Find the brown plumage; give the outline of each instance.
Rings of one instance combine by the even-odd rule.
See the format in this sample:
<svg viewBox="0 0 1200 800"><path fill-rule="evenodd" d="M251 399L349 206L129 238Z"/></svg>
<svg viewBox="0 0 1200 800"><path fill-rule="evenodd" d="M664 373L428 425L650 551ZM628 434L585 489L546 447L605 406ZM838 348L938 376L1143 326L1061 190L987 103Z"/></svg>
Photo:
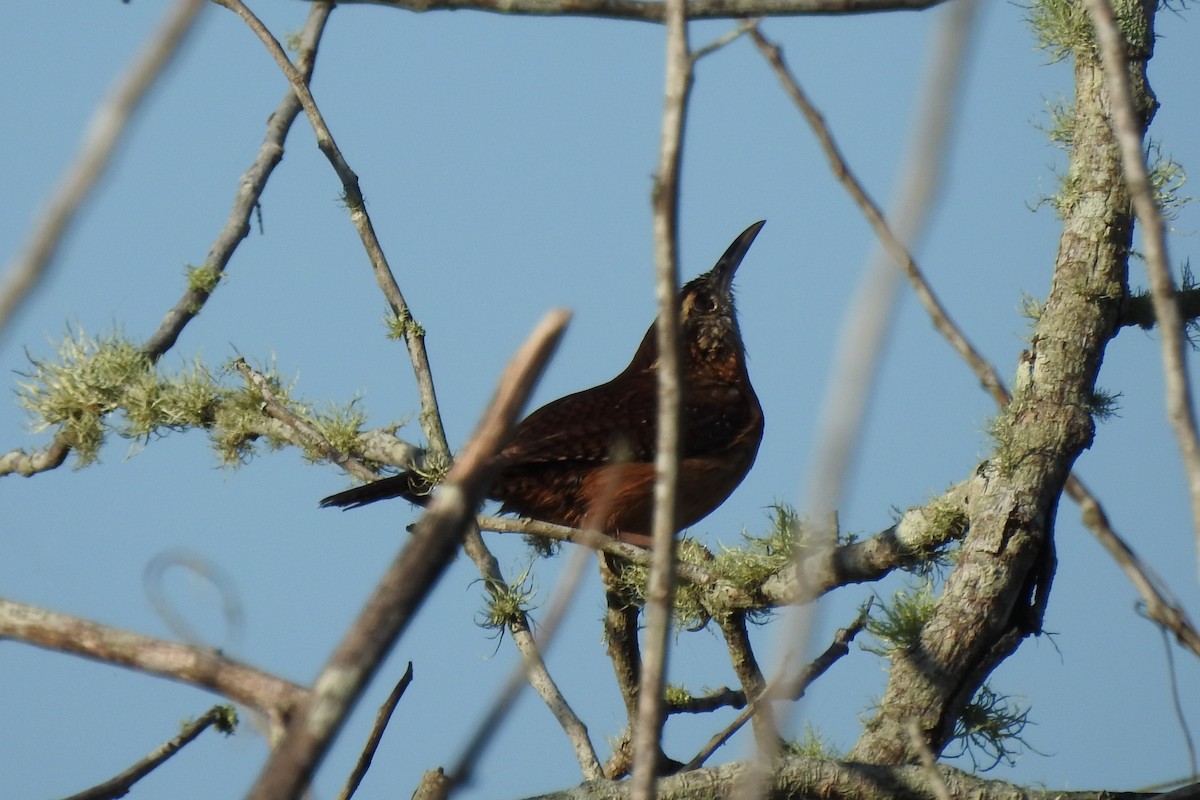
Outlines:
<svg viewBox="0 0 1200 800"><path fill-rule="evenodd" d="M508 444L495 456L496 477L487 496L502 503L502 511L573 527L590 526L639 546L648 546L652 515L656 426L658 349L656 323L650 327L628 366L609 382L560 398L534 411L514 428ZM682 342L683 402L680 437L679 514L676 530L693 525L717 508L740 483L754 462L763 432L763 414L748 375L732 290L733 276L764 222L757 222L740 235L711 270L686 283L679 295ZM422 477L406 472L324 498L320 506L356 507L398 495L422 504L431 487ZM603 519L591 519L592 508L605 509Z"/></svg>

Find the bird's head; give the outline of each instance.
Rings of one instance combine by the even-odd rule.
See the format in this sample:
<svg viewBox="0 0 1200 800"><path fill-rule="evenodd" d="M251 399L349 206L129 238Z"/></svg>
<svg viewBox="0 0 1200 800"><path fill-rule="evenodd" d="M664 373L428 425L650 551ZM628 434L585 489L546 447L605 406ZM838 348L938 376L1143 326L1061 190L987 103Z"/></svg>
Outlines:
<svg viewBox="0 0 1200 800"><path fill-rule="evenodd" d="M765 222L759 221L750 226L735 239L711 270L696 277L683 286L680 293L680 322L684 347L691 348L693 355L703 358L719 357L723 355L740 357L743 349L737 318L732 284L734 276L744 257ZM723 353L727 349L735 352Z"/></svg>
<svg viewBox="0 0 1200 800"><path fill-rule="evenodd" d="M685 365L706 362L711 366L716 361L726 362L732 367L742 362L744 351L737 319L732 285L734 276L746 253L766 221L759 221L750 226L737 237L711 270L696 277L684 285L679 294L681 331ZM657 368L657 322L650 327L627 370L638 371Z"/></svg>

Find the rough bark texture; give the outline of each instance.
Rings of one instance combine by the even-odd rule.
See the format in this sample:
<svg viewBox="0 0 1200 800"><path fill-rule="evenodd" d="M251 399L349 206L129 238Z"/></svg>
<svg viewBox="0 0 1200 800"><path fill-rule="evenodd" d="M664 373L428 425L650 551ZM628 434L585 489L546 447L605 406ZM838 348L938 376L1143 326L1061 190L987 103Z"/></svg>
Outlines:
<svg viewBox="0 0 1200 800"><path fill-rule="evenodd" d="M1076 96L1069 167L1059 207L1064 222L1051 287L1015 384L1013 400L995 424L996 450L981 472L986 483L969 505L970 529L944 591L916 646L896 655L879 711L849 755L852 760L880 764L916 763L919 755L904 726L913 719L934 752L940 752L952 734L954 722L991 670L1029 634L1038 633L1054 567L1053 525L1059 497L1076 458L1093 441L1094 385L1106 345L1118 329L1121 305L1127 294L1127 264L1132 232L1132 215L1121 172L1118 150L1109 126L1109 102L1099 61L1092 46L1075 47ZM1140 36L1130 48L1130 71L1143 115L1143 134L1153 107L1144 75L1152 40L1153 3L1119 3L1123 31Z"/></svg>

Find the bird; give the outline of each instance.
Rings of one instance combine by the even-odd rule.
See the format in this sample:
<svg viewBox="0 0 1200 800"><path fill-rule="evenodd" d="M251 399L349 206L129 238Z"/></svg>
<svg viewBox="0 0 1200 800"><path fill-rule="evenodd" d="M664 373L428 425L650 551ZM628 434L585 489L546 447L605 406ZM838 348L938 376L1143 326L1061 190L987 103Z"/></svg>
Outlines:
<svg viewBox="0 0 1200 800"><path fill-rule="evenodd" d="M571 527L596 530L642 548L649 548L654 496L659 356L656 319L647 331L626 369L608 382L559 398L539 408L520 421L491 463L493 478L487 497L501 502L501 512ZM712 269L687 282L678 293L681 346L682 393L679 444L678 509L675 532L694 525L720 506L743 480L755 461L764 431L764 413L750 381L732 287L734 275L766 220L749 225L731 244ZM320 507L355 508L394 496L424 505L433 487L428 478L411 470L332 495L320 501Z"/></svg>

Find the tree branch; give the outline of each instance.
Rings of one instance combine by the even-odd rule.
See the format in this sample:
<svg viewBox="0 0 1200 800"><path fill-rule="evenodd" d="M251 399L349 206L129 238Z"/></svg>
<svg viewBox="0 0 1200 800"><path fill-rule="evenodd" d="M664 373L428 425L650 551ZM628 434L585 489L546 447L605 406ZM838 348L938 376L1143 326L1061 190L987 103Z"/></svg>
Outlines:
<svg viewBox="0 0 1200 800"><path fill-rule="evenodd" d="M851 625L837 631L831 644L819 657L807 665L795 675L787 678L778 677L774 682L763 687L747 705L742 697L745 708L727 727L714 736L683 769L688 770L698 769L718 748L722 746L750 719L762 708L768 707L771 701L785 698L794 702L802 698L809 687L837 661L849 653L849 646L866 624L871 605L869 601Z"/></svg>
<svg viewBox="0 0 1200 800"><path fill-rule="evenodd" d="M209 727L214 726L228 735L232 733L237 723L236 711L229 706L215 706L197 719L187 723L178 735L154 750L144 758L110 780L82 792L70 796L65 800L114 800L125 796L136 783L165 762Z"/></svg>
<svg viewBox="0 0 1200 800"><path fill-rule="evenodd" d="M565 572L540 637L534 638L527 614L520 608L514 609L505 622L521 656L521 664L507 682L477 728L449 775L447 789L454 790L470 782L475 765L487 745L498 731L500 723L507 714L526 681L537 692L561 726L576 754L585 780L603 779L604 774L586 728L567 702L549 672L541 652L550 644L580 581L584 559L578 557L587 551L577 551L575 559ZM477 567L489 592L495 597L504 598L512 591L502 575L498 562L484 544L477 530L472 530L466 537L464 548Z"/></svg>
<svg viewBox="0 0 1200 800"><path fill-rule="evenodd" d="M291 62L277 40L241 0L212 0L240 16L264 45L290 83L314 130L318 148L326 157L343 186L343 197L373 269L376 281L403 330L418 388L421 405L420 421L434 455L448 462L449 453L425 346L423 329L414 322L410 309L397 283L373 228L357 176L346 161L326 123L303 76Z"/></svg>
<svg viewBox="0 0 1200 800"><path fill-rule="evenodd" d="M561 16L586 16L665 24L667 17L666 4L658 0L348 0L344 4L364 4L381 5L416 12L444 10L473 10L518 15ZM686 18L699 19L808 15L842 15L922 10L938 5L945 0L687 0Z"/></svg>
<svg viewBox="0 0 1200 800"><path fill-rule="evenodd" d="M178 0L133 63L93 114L77 158L61 180L27 240L12 263L8 264L0 290L0 333L4 330L18 308L47 272L63 239L95 185L103 175L130 122L144 99L176 54L206 4L205 0Z"/></svg>
<svg viewBox="0 0 1200 800"><path fill-rule="evenodd" d="M286 138L301 108L297 94L289 88L277 107L268 117L267 131L255 160L239 179L239 187L225 224L210 247L203 268L207 273L202 281L192 281L176 305L168 311L158 328L142 346L142 351L155 362L172 347L188 323L198 315L217 286L238 246L250 234L250 220L259 205L269 179L282 160ZM307 21L299 35L296 56L297 69L306 85L311 80L319 43L334 3L329 0L312 1Z"/></svg>
<svg viewBox="0 0 1200 800"><path fill-rule="evenodd" d="M398 703L413 679L413 666L410 661L405 672L377 713L374 725L362 752L337 800L350 800L356 791L372 762L385 729Z"/></svg>
<svg viewBox="0 0 1200 800"><path fill-rule="evenodd" d="M809 800L814 797L830 800L860 800L867 797L886 797L895 800L937 800L937 790L926 769L920 765L887 766L839 761L831 761L794 756L782 758L777 764L768 787L772 800ZM1041 790L1025 788L1001 781L988 781L945 765L934 768L952 797L969 797L975 800L1010 800L1017 797L1027 800L1148 800L1163 797L1157 793ZM744 783L749 767L745 762L735 762L716 767L685 772L660 779L656 786L658 800L692 800L698 797L734 798L736 788ZM597 782L527 800L625 800L632 796L629 782Z"/></svg>
<svg viewBox="0 0 1200 800"><path fill-rule="evenodd" d="M184 328L199 312L210 297L239 244L249 234L249 221L276 166L281 162L286 136L300 108L296 94L289 89L280 104L268 118L267 134L254 162L241 177L238 192L226 223L211 246L204 267L208 272L203 281L192 282L174 307L167 312L158 329L140 348L152 363L159 360L175 343ZM29 454L20 448L0 456L0 476L16 473L26 477L62 466L71 450L71 444L63 433L58 432L46 449ZM297 61L306 82L311 77L320 38L333 4L323 0L313 3L306 25L301 33Z"/></svg>
<svg viewBox="0 0 1200 800"><path fill-rule="evenodd" d="M0 597L0 640L11 639L53 651L66 653L207 689L263 713L275 726L285 723L296 705L309 695L307 689L253 667L228 658L216 650L171 642L103 625L76 617Z"/></svg>
<svg viewBox="0 0 1200 800"><path fill-rule="evenodd" d="M1119 155L1108 124L1108 94L1102 91L1103 72L1088 44L1075 49L1076 106L1067 180L1074 189L1075 202L1063 209L1063 229L1050 292L1035 330L1010 402L994 425L996 448L982 471L983 489L971 502L971 525L932 617L924 626L917 645L895 657L881 708L849 755L856 760L884 763L912 762L920 758L903 727L916 719L931 750L939 753L952 734L954 722L991 668L1012 652L1024 637L1039 630L1054 571L1053 527L1057 504L1076 458L1093 440L1092 399L1106 344L1116 332L1121 301L1127 293L1126 278L1132 231L1132 216L1122 182ZM1128 19L1130 29L1151 30L1149 19ZM1145 59L1133 65L1144 85ZM1143 13L1137 4L1126 4L1127 14Z"/></svg>
<svg viewBox="0 0 1200 800"><path fill-rule="evenodd" d="M457 550L490 481L489 460L501 444L524 405L532 387L561 336L569 315L561 311L549 313L507 367L478 429L450 471L446 485L435 496L407 542L314 683L313 697L301 704L250 793L251 800L291 800L299 797L361 692L399 636L407 626Z"/></svg>
<svg viewBox="0 0 1200 800"><path fill-rule="evenodd" d="M692 64L688 39L686 0L665 0L666 30L664 96L658 168L652 192L657 307L657 422L651 564L646 590L644 649L639 684L637 715L632 731L633 753L632 796L640 800L653 800L654 778L660 759L669 635L673 616L675 541L679 509L678 485L680 462L680 414L682 406L682 376L678 265L679 180L687 109L692 80Z"/></svg>
<svg viewBox="0 0 1200 800"><path fill-rule="evenodd" d="M1143 13L1149 28L1139 32L1137 41L1127 41L1118 28L1108 0L1084 0L1084 5L1093 24L1105 81L1110 97L1110 125L1119 150L1122 172L1135 215L1142 228L1142 244L1152 300L1160 335L1168 419L1174 431L1186 471L1193 516L1193 535L1200 546L1200 438L1193 409L1193 399L1186 365L1184 324L1177 301L1175 284L1170 271L1164 222L1157 206L1145 162L1143 135L1157 107L1157 102L1149 92L1139 66L1152 56L1154 10ZM1139 90L1136 106L1130 77L1137 77ZM1127 48L1136 62L1130 65Z"/></svg>

